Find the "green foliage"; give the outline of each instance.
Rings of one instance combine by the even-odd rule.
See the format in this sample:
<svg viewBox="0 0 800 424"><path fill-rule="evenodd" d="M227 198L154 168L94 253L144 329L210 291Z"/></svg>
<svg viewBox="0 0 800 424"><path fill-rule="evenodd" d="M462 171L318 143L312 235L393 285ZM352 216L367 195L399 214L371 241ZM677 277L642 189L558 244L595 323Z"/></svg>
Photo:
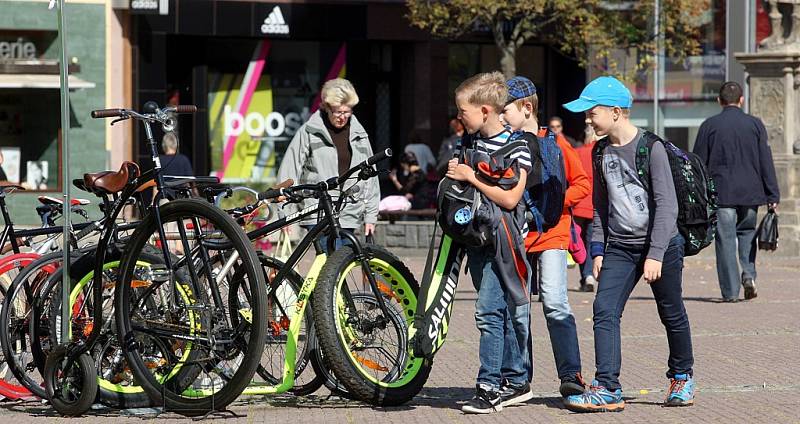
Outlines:
<svg viewBox="0 0 800 424"><path fill-rule="evenodd" d="M637 58L636 66L629 71L635 73L651 65L658 38L653 35L654 1L602 0L520 0L407 0L408 18L413 26L429 31L436 37L455 39L473 32L490 31L501 54L501 67L507 76L515 74L515 52L526 42L534 39L553 46L565 55L575 59L585 68L601 62L607 72L626 77L613 56L615 50L622 49ZM710 0L661 0L660 25L660 42L668 57L679 60L699 52L699 31L701 18L710 10Z"/></svg>

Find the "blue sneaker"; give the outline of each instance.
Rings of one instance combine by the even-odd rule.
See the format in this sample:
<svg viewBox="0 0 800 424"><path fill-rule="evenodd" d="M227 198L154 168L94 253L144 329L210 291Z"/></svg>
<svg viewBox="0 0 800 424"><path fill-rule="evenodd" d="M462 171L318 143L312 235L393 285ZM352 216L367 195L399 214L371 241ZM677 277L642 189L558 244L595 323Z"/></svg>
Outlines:
<svg viewBox="0 0 800 424"><path fill-rule="evenodd" d="M692 377L687 374L678 374L671 378L667 397L665 401L665 406L671 407L674 406L689 406L693 405L694 395L694 381Z"/></svg>
<svg viewBox="0 0 800 424"><path fill-rule="evenodd" d="M594 380L589 390L582 394L569 396L564 399L565 407L569 410L575 412L618 412L624 410L625 403L622 397L622 390L618 389L612 392L602 386L599 386L598 382Z"/></svg>

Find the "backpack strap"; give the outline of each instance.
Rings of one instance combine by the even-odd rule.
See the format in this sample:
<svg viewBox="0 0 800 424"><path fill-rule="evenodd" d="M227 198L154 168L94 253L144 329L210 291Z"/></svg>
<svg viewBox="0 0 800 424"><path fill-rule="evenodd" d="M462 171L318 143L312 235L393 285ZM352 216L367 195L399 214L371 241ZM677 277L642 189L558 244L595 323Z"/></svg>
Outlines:
<svg viewBox="0 0 800 424"><path fill-rule="evenodd" d="M598 176L599 174L601 184L604 186L606 185L603 169L603 156L605 148L608 146L609 142L607 137L596 141L594 146L592 150L592 158L593 168L598 171Z"/></svg>
<svg viewBox="0 0 800 424"><path fill-rule="evenodd" d="M650 162L650 153L654 144L657 142L664 142L661 138L655 134L649 131L644 131L638 143L635 160L637 169L638 176L643 186L648 193L650 193L651 187Z"/></svg>

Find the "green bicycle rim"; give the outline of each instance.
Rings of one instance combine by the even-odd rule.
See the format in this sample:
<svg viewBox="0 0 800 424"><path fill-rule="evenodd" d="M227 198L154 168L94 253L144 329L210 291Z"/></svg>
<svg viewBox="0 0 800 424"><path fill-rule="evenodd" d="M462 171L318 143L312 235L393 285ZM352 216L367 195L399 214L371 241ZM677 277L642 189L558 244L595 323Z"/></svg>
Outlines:
<svg viewBox="0 0 800 424"><path fill-rule="evenodd" d="M375 272L387 278L395 295L400 299L399 303L402 307L404 316L409 327L413 324L413 317L416 310L417 299L408 283L399 271L383 260L372 258L369 262L370 268ZM421 358L414 358L406 365L401 378L392 382L384 382L377 379L369 373L356 361L352 360L352 355L347 354L351 357L351 362L359 372L363 376L376 385L388 388L403 387L416 376L425 361ZM360 265L355 261L350 263L341 275L335 293L339 293L348 273L355 267ZM350 331L350 329L342 326L343 320L339 319L336 327L343 331L336 331L339 335L342 346L346 346L347 342L344 338L344 331Z"/></svg>

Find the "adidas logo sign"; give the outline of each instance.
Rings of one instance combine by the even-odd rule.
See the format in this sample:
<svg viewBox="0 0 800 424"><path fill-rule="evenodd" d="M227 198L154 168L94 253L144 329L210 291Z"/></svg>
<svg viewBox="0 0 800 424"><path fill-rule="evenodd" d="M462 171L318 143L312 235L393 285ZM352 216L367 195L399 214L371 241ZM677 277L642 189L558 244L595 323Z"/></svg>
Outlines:
<svg viewBox="0 0 800 424"><path fill-rule="evenodd" d="M262 34L289 34L289 27L286 23L283 15L279 6L276 5L264 21L261 27Z"/></svg>

